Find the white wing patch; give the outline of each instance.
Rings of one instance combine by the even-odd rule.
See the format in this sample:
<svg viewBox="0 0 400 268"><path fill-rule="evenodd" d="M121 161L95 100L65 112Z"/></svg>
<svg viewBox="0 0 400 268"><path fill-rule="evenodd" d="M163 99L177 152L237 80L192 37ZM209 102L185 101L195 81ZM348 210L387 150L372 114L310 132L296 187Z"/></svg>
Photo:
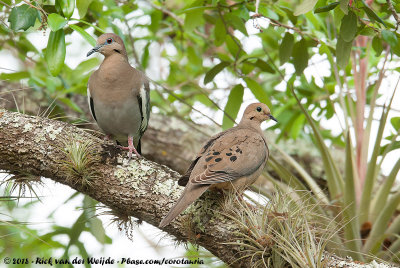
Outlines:
<svg viewBox="0 0 400 268"><path fill-rule="evenodd" d="M90 92L89 88L89 84L87 87L87 97L89 109L92 116L96 121L96 118L94 113L93 100L92 101Z"/></svg>
<svg viewBox="0 0 400 268"><path fill-rule="evenodd" d="M147 129L148 121L148 115L147 111L149 103L149 95L146 89L145 88L144 84L143 84L139 91L141 102L141 107L142 111L141 111L143 118L140 126L140 130L142 133Z"/></svg>

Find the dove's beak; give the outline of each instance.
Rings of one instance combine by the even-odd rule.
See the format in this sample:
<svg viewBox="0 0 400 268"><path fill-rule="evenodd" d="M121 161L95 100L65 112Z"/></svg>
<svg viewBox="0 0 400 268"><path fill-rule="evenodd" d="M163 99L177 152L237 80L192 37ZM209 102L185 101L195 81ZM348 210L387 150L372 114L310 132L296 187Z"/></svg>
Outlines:
<svg viewBox="0 0 400 268"><path fill-rule="evenodd" d="M277 120L274 116L270 115L269 114L269 118L274 121L277 122L279 122Z"/></svg>
<svg viewBox="0 0 400 268"><path fill-rule="evenodd" d="M101 47L105 46L102 44L103 45L99 45L95 47L87 53L87 57L88 57L92 54L99 51Z"/></svg>

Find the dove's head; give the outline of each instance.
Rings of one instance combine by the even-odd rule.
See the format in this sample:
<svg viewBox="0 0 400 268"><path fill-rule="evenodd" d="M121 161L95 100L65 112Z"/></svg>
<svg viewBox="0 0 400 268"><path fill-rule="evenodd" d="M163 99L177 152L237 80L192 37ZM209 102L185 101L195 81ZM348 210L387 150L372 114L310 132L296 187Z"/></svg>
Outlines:
<svg viewBox="0 0 400 268"><path fill-rule="evenodd" d="M100 36L97 40L96 46L86 54L89 56L94 53L98 52L102 54L106 57L115 53L118 53L123 55L126 56L126 50L122 39L117 35L113 33L105 33Z"/></svg>
<svg viewBox="0 0 400 268"><path fill-rule="evenodd" d="M255 103L248 105L244 112L241 122L242 123L246 123L255 122L259 124L260 124L264 121L269 120L273 120L276 122L278 121L272 116L269 108L266 104L262 103Z"/></svg>

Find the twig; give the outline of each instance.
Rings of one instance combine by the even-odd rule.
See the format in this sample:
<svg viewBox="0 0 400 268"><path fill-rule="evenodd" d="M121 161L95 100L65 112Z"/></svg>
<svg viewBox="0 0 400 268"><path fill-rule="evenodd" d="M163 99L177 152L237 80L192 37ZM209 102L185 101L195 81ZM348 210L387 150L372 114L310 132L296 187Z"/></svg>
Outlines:
<svg viewBox="0 0 400 268"><path fill-rule="evenodd" d="M132 53L135 60L136 64L139 69L143 70L143 66L141 64L139 60L139 58L136 51L134 41L135 41L131 33L131 27L129 25L127 20L124 20L126 26L128 30L128 37L130 41L132 49Z"/></svg>
<svg viewBox="0 0 400 268"><path fill-rule="evenodd" d="M43 22L42 23L42 24L46 22L47 22L47 13L41 8L39 4L37 5L39 6L35 6L32 4L27 0L23 0L23 2L24 2L32 8L36 9L37 10L43 14L43 17L45 21Z"/></svg>
<svg viewBox="0 0 400 268"><path fill-rule="evenodd" d="M184 22L175 14L169 10L155 4L149 1L145 1L152 7L160 11L174 19L178 24L182 32L183 32L183 30ZM196 29L193 29L197 36L198 35L207 40L210 37L201 32Z"/></svg>
<svg viewBox="0 0 400 268"><path fill-rule="evenodd" d="M290 26L282 23L274 19L272 19L262 15L265 18L269 19L271 24L274 26L282 27L288 29L289 29L294 31L302 36L306 35L310 37L313 40L319 44L320 43L319 39L315 37L308 33L303 32L303 31L296 27Z"/></svg>
<svg viewBox="0 0 400 268"><path fill-rule="evenodd" d="M388 8L391 12L393 16L397 23L396 24L396 30L395 28L396 32L398 28L400 23L400 19L397 13L392 4L391 0L387 0Z"/></svg>
<svg viewBox="0 0 400 268"><path fill-rule="evenodd" d="M235 36L230 32L226 22L222 14L220 7L218 7L218 13L222 21L226 32L232 39L238 47L238 50L235 56L234 66L233 66L235 73L236 73L240 76L242 76L237 69L237 63L240 53L243 49L240 43L237 41Z"/></svg>
<svg viewBox="0 0 400 268"><path fill-rule="evenodd" d="M199 113L210 120L211 121L218 126L221 127L221 125L212 118L209 116L205 114L199 110L195 108L185 100L176 95L173 91L164 86L157 82L149 78L149 79L154 85L158 85L159 86L169 94L178 100L182 103L188 106L193 110Z"/></svg>

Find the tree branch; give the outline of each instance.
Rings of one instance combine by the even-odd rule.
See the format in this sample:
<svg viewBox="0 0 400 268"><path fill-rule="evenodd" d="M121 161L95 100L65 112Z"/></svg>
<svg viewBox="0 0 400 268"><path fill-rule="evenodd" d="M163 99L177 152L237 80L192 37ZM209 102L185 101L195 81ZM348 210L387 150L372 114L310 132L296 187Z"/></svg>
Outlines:
<svg viewBox="0 0 400 268"><path fill-rule="evenodd" d="M180 175L166 166L155 163L143 158L127 161L125 153L109 142L104 141L72 125L63 122L40 117L35 117L0 109L0 168L14 174L31 174L37 176L43 176L68 186L91 197L117 211L119 215L132 216L157 227L161 219L175 203L183 191L175 182ZM224 215L220 204L221 195L206 192L201 198L163 230L182 241L190 241L202 246L225 262L235 267L251 267L258 259L242 250L236 242L241 237L236 235L245 231L241 229L238 223ZM92 144L91 150L96 156L91 159L96 159L88 169L92 170L94 175L89 184L81 184L82 180L73 177L65 166L68 159L65 149L74 142L88 142ZM335 256L331 256L327 267L336 267L337 262L341 262L342 267L350 267L351 261L346 260L344 264Z"/></svg>
<svg viewBox="0 0 400 268"><path fill-rule="evenodd" d="M179 197L183 189L176 184L179 174L164 166L145 159L133 159L129 162L122 156L127 154L116 147L89 134L83 130L66 123L45 118L29 116L0 109L0 168L12 173L28 173L34 175L43 176L68 186L95 199L125 215L132 216L155 226L159 223ZM235 241L234 233L239 231L238 225L231 220L214 211L220 210L216 199L203 198L198 201L198 206L212 208L206 211L202 210L201 221L202 231L195 234L198 227L197 223L193 225L190 219L184 213L163 230L183 241L191 240L204 247L225 262L230 263L241 256L238 246L222 244ZM72 139L92 142L100 160L91 167L97 171L96 179L91 180L90 186L83 185L71 179L61 163L67 159L62 151L66 143L71 143ZM244 259L235 264L244 268L250 264L250 259ZM195 227L188 229L188 225Z"/></svg>

